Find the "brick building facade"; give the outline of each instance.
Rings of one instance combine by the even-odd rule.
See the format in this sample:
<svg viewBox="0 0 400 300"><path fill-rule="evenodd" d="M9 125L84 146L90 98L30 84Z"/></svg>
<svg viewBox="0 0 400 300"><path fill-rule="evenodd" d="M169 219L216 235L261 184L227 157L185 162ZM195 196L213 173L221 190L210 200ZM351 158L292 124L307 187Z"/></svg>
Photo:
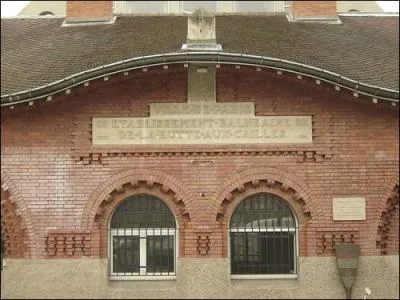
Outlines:
<svg viewBox="0 0 400 300"><path fill-rule="evenodd" d="M371 298L398 298L399 205L398 26L398 17L336 16L333 8L329 19L311 24L297 22L294 11L290 22L283 16L216 16L216 41L209 42L208 47L221 43L223 51L200 52L187 36L187 16L138 17L120 16L111 24L62 26L64 19L2 19L2 51L5 55L2 69L1 152L1 203L2 231L6 252L5 266L2 272L2 297L183 298L197 297L248 298L345 298L335 260L335 243L347 243L360 245L360 260L352 297L362 297L366 286L372 290ZM147 281L142 278L111 278L112 230L111 219L125 199L146 194L162 201L176 220L175 247L176 267L170 280ZM234 277L232 252L234 247L231 221L239 206L254 195L272 195L290 208L296 222L294 243L286 240L294 248L295 266L291 274L247 274ZM110 133L111 143L94 142L100 135L102 118L127 118L156 124L159 143L123 143L121 136L134 134L139 126L123 131L123 119L114 119L121 133ZM310 117L311 142L282 142L274 131L254 142L251 121L234 120L263 120L273 127L272 117L286 117L276 127L289 134L299 126L291 117ZM371 36L361 37L367 30L387 51L381 57L366 47ZM204 120L198 137L185 131L185 120ZM274 44L273 30L281 35L275 49L262 49L266 43ZM264 42L254 33L261 24L265 25ZM226 143L219 142L227 131L238 136ZM133 58L134 65L111 65L129 58ZM348 43L338 50L329 47L342 41ZM335 201L339 198L351 204L342 208ZM189 50L179 52L177 47L186 42ZM143 29L142 34L128 32L126 28ZM335 82L328 70L342 76ZM359 36L358 44L348 44L354 36ZM24 39L18 47L15 43L16 35ZM318 45L318 35L322 43L331 39L332 44ZM163 130L167 125L179 130ZM292 47L286 52L283 42ZM169 40L161 37L169 31Z"/></svg>

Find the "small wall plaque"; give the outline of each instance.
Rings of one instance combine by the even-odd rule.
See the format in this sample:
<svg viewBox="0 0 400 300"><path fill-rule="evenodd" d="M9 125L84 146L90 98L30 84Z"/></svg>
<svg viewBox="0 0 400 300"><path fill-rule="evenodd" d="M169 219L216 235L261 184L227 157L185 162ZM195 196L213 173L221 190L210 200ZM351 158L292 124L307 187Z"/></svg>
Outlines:
<svg viewBox="0 0 400 300"><path fill-rule="evenodd" d="M365 198L361 197L347 197L345 198L333 198L333 221L359 220L366 220Z"/></svg>

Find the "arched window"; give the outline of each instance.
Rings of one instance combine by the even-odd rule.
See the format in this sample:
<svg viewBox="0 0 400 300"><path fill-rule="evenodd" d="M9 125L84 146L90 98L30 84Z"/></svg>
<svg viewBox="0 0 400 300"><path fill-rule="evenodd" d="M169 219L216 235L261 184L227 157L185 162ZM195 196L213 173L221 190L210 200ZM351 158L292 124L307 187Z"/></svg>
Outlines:
<svg viewBox="0 0 400 300"><path fill-rule="evenodd" d="M137 276L169 276L175 276L176 264L176 242L177 238L175 218L167 206L159 199L153 196L144 194L127 197L117 208L113 214L110 223L110 258L111 279L131 276L133 280Z"/></svg>
<svg viewBox="0 0 400 300"><path fill-rule="evenodd" d="M284 201L274 194L266 193L259 193L251 196L242 201L235 210L230 221L230 248L231 270L231 275L248 275L289 274L285 277L296 277L296 220L289 206Z"/></svg>

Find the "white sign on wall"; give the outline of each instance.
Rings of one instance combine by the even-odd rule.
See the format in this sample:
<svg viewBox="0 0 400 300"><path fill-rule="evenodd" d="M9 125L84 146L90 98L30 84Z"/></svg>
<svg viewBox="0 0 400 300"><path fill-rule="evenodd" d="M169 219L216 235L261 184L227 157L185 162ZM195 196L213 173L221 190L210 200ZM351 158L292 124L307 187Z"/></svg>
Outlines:
<svg viewBox="0 0 400 300"><path fill-rule="evenodd" d="M98 118L92 118L92 145L143 145L166 144L273 144L289 143L287 144L312 143L312 116L255 116L254 109L254 103L247 102L227 103L203 103L154 103L150 105L150 117Z"/></svg>
<svg viewBox="0 0 400 300"><path fill-rule="evenodd" d="M345 198L333 198L333 221L359 220L365 220L366 218L365 198L361 197L347 197Z"/></svg>

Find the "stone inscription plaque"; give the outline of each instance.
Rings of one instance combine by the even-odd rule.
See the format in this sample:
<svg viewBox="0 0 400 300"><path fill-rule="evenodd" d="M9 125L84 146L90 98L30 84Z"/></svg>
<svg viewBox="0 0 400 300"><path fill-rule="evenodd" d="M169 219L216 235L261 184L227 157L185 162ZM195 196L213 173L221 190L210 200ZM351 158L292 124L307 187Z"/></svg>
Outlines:
<svg viewBox="0 0 400 300"><path fill-rule="evenodd" d="M239 102L235 103L158 103L150 104L150 117L104 118L92 118L92 141L94 145L141 145L164 144L250 144L287 143L291 144L298 143L312 143L312 116L273 116L259 117L254 115L254 103Z"/></svg>
<svg viewBox="0 0 400 300"><path fill-rule="evenodd" d="M193 116L199 116L197 117L206 116L241 116L239 115L253 117L255 113L254 108L254 103L246 102L238 102L236 103L151 103L150 105L151 117L162 117L171 118L172 116L176 116L181 118L185 118Z"/></svg>
<svg viewBox="0 0 400 300"><path fill-rule="evenodd" d="M361 197L350 197L348 198L333 198L333 221L358 220L366 220L365 203L365 198Z"/></svg>

